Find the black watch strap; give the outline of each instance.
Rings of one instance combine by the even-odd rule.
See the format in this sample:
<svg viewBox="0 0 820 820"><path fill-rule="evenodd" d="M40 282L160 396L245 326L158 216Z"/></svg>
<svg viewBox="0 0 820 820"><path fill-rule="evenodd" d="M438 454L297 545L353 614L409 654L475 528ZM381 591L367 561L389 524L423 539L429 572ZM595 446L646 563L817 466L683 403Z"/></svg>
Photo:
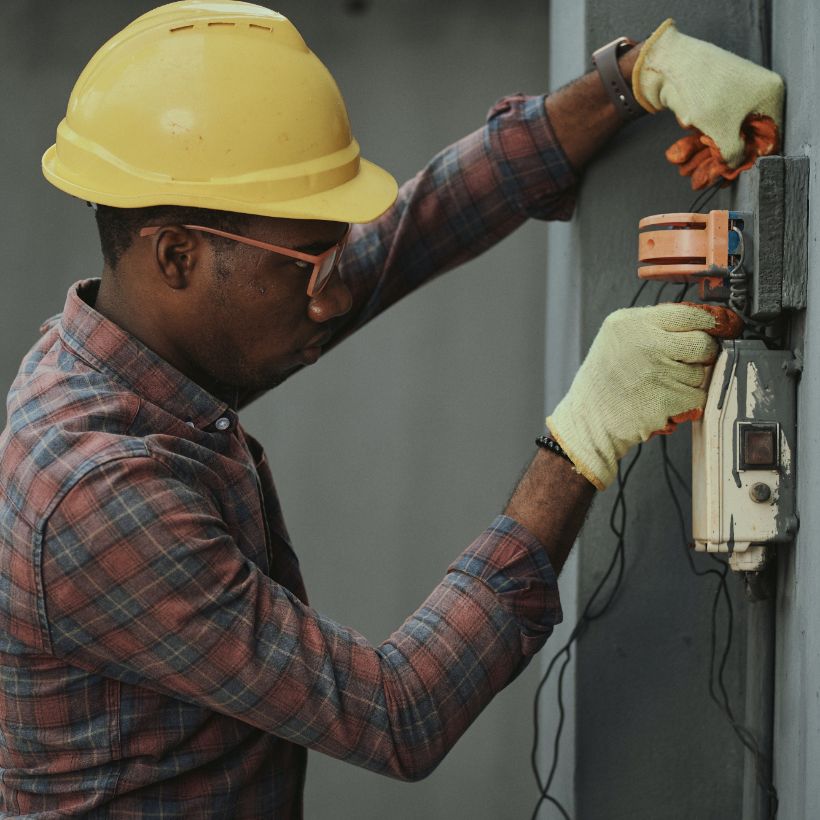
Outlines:
<svg viewBox="0 0 820 820"><path fill-rule="evenodd" d="M621 73L618 63L618 58L638 43L625 37L620 37L596 50L592 56L592 62L598 72L603 85L609 97L622 119L628 122L641 116L646 112L636 100L629 85Z"/></svg>

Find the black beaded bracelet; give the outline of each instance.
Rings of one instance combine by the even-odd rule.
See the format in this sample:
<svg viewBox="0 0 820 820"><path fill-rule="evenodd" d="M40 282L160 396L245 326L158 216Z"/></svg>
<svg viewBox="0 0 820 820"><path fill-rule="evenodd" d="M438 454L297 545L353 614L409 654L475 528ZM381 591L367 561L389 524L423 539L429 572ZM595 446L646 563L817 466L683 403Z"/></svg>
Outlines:
<svg viewBox="0 0 820 820"><path fill-rule="evenodd" d="M563 458L571 464L573 463L571 459L556 440L548 436L542 435L535 440L536 445L541 448L548 450Z"/></svg>

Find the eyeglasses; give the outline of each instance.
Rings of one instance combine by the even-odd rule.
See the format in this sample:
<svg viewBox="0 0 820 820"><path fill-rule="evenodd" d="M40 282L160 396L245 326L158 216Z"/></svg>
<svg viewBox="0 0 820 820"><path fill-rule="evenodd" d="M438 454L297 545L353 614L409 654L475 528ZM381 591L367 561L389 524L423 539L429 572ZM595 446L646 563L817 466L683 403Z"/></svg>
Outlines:
<svg viewBox="0 0 820 820"><path fill-rule="evenodd" d="M329 280L336 266L348 239L350 228L349 224L342 239L319 255L311 255L288 248L274 245L247 237L226 232L218 229L202 226L185 224L181 226L188 229L207 233L272 252L304 262L312 264L313 267L307 287L307 295L312 298L321 292ZM157 233L163 226L143 227L138 234L142 237L152 236Z"/></svg>

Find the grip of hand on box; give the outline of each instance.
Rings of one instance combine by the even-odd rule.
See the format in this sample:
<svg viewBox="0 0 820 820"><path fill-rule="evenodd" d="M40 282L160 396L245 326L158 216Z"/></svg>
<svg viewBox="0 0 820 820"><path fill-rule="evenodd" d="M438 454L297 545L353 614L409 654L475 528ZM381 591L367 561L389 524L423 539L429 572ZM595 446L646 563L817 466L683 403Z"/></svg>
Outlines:
<svg viewBox="0 0 820 820"><path fill-rule="evenodd" d="M740 337L744 327L742 318L731 309L716 305L711 305L699 303L684 302L680 304L692 306L709 313L715 318L715 327L704 332L715 338L732 339ZM675 431L679 424L688 421L700 420L703 416L703 408L699 407L671 417L663 428L652 434L667 435ZM708 380L704 386L708 388Z"/></svg>
<svg viewBox="0 0 820 820"><path fill-rule="evenodd" d="M667 19L644 43L632 73L633 91L638 102L651 113L667 108L673 111L682 127L692 129L692 133L675 142L666 153L667 158L678 166L681 174L691 177L693 190L703 188L721 179L730 180L754 164L756 158L779 151L784 91L783 80L778 74L711 44L680 33L672 19Z"/></svg>
<svg viewBox="0 0 820 820"><path fill-rule="evenodd" d="M659 432L670 432L679 421L703 410L706 397L706 367L715 360L719 347L714 337L737 335L741 328L738 316L725 308L684 303L617 310L605 320L567 394L547 419L547 427L569 456L578 471L600 490L610 485L617 472L617 463L631 447Z"/></svg>

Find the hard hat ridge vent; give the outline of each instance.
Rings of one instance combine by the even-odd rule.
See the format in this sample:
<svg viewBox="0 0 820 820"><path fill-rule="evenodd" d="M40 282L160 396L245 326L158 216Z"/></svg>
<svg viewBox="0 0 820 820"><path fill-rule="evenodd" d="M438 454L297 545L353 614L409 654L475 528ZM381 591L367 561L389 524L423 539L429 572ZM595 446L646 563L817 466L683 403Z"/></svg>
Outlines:
<svg viewBox="0 0 820 820"><path fill-rule="evenodd" d="M55 143L43 156L43 173L54 186L84 200L121 208L178 205L288 218L360 222L373 220L391 205L398 189L391 175L360 157L359 146L352 135L345 105L335 81L288 19L251 3L184 0L148 12L112 38L93 56L75 85Z"/></svg>

